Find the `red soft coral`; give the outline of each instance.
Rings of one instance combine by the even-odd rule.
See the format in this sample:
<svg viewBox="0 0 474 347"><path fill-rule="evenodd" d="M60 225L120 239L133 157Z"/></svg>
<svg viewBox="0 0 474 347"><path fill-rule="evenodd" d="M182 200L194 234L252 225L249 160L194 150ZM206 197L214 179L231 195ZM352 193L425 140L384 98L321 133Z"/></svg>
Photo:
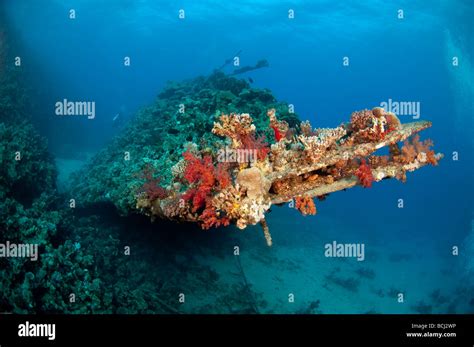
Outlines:
<svg viewBox="0 0 474 347"><path fill-rule="evenodd" d="M215 175L221 189L222 188L223 189L227 187L231 184L231 177L229 173L229 167L228 163L219 163L217 166L216 170Z"/></svg>
<svg viewBox="0 0 474 347"><path fill-rule="evenodd" d="M271 125L270 127L272 128L274 132L275 139L278 143L282 138L282 135L280 131L276 125Z"/></svg>
<svg viewBox="0 0 474 347"><path fill-rule="evenodd" d="M229 172L229 165L226 163L220 163L215 167L211 156L205 156L201 159L189 151L183 154L186 164L183 176L191 186L182 196L183 199L192 203L192 211L196 212L200 211L199 219L203 229L208 229L213 226L227 226L230 222L229 218L225 217L220 217L212 205L212 198L214 193L227 187L232 183L231 176Z"/></svg>
<svg viewBox="0 0 474 347"><path fill-rule="evenodd" d="M206 203L207 199L211 197L212 189L216 182L216 178L215 169L212 161L212 157L208 156L205 156L201 159L196 156L189 151L186 151L183 155L186 161L186 166L183 177L191 184L195 184L197 186L190 189L183 195L183 199L188 200L192 200L193 208L193 212L195 212L203 207Z"/></svg>
<svg viewBox="0 0 474 347"><path fill-rule="evenodd" d="M372 171L369 165L367 165L366 160L364 159L363 158L359 167L356 171L355 174L358 178L360 183L361 183L364 188L370 188L372 185L373 180L374 182L374 178L372 174Z"/></svg>
<svg viewBox="0 0 474 347"><path fill-rule="evenodd" d="M140 174L139 177L145 181L139 191L140 193L144 193L151 202L157 199L162 199L166 198L169 194L167 190L159 185L161 178L159 177L154 178L155 169L151 165L147 165Z"/></svg>
<svg viewBox="0 0 474 347"><path fill-rule="evenodd" d="M266 141L266 137L263 135L256 137L255 134L251 133L240 139L242 144L242 149L251 150L256 150L257 160L264 160L269 152L270 150L268 143Z"/></svg>
<svg viewBox="0 0 474 347"><path fill-rule="evenodd" d="M220 217L213 206L207 205L206 208L200 216L199 219L201 222L201 228L206 230L212 227L228 226L230 224L230 220L228 217L224 216L225 217Z"/></svg>
<svg viewBox="0 0 474 347"><path fill-rule="evenodd" d="M200 182L201 184L213 186L214 182L214 168L211 156L205 156L202 160L189 151L185 151L183 155L186 162L186 167L184 173L184 178L190 183L195 183Z"/></svg>
<svg viewBox="0 0 474 347"><path fill-rule="evenodd" d="M193 208L193 212L195 212L202 208L205 204L210 194L211 190L210 188L202 186L198 187L200 188L191 188L186 191L182 196L182 199L186 201L191 201L192 203Z"/></svg>

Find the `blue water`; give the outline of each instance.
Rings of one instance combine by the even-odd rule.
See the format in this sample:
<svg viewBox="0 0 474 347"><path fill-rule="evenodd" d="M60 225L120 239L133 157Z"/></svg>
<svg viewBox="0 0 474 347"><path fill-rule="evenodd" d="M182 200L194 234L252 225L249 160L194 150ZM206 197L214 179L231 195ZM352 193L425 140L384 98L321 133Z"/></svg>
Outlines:
<svg viewBox="0 0 474 347"><path fill-rule="evenodd" d="M422 120L432 120L433 126L422 134L422 138L432 138L436 151L446 155L437 168L428 167L408 175L408 182L385 181L369 189L358 188L334 194L318 205L318 216L303 218L287 208L274 209L269 219L279 258L303 263L307 258L296 255L321 253L322 244L336 240L366 243L368 248L377 249L378 257L367 261L367 265L376 270L379 287L386 287L391 280L394 286L410 286L409 293L419 301L430 302L429 293L437 289L446 295L454 295L459 288L474 283L464 268L474 249L465 240L472 233L473 203L472 117L473 113L473 24L474 6L471 1L280 1L156 1L146 0L86 1L23 1L5 0L8 18L18 37L18 53L29 72L31 88L35 96L35 124L48 139L52 152L66 157L77 152L95 152L102 148L119 130L111 126L111 118L119 112L129 118L141 107L151 103L167 80L180 80L210 73L241 49L241 65L250 65L263 58L269 61L270 67L242 75L254 79L254 87L269 88L277 98L295 105L295 110L302 119L309 119L316 127L333 127L348 119L353 111L377 106L387 100L420 102ZM63 119L54 116L54 102L64 99L97 101L97 115L95 121ZM359 306L356 302L370 299L369 286L360 289L356 297L337 306L339 293L324 292L314 281L310 290L319 293L331 303L324 307L324 312L362 312L371 310L371 305ZM283 287L297 292L308 286L306 280L319 270L309 261L294 277L282 272ZM390 304L386 298L383 304L373 304L378 312L411 312L409 308ZM380 260L399 253L408 254L413 258L405 264ZM256 284L268 299L275 295L264 283ZM288 312L288 308L275 299L274 312ZM473 307L460 301L456 309L461 312L472 311ZM258 282L258 273L264 269L254 265L252 277ZM449 280L438 274L447 269L454 274ZM76 20L68 19L69 9L76 9ZM131 67L123 67L124 56L131 57ZM401 122L413 121L412 115L400 115ZM185 9L185 20L177 18L179 9ZM295 9L295 19L288 19L288 9ZM452 56L459 57L459 66L452 66ZM459 255L452 255L452 246L459 246ZM404 208L397 208L398 199L404 199ZM399 8L404 11L404 19L397 18ZM349 57L349 66L343 66L343 57ZM453 152L459 153L459 161L452 160ZM446 306L438 308L435 312L450 311ZM240 234L239 238L254 237L249 233ZM253 263L249 256L245 263ZM270 270L278 274L278 267Z"/></svg>

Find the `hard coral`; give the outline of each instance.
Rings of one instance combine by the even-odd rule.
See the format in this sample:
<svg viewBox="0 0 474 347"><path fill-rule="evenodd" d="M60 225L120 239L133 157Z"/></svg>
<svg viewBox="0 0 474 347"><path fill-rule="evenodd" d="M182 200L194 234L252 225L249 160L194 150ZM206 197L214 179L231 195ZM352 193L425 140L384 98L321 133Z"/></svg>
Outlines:
<svg viewBox="0 0 474 347"><path fill-rule="evenodd" d="M355 132L366 129L366 128L371 127L372 123L372 119L374 118L372 111L366 109L361 111L356 111L352 113L350 123L351 129Z"/></svg>
<svg viewBox="0 0 474 347"><path fill-rule="evenodd" d="M354 141L356 143L376 142L384 139L389 132L396 130L399 124L397 124L398 118L392 114L389 115L390 123L387 127L387 120L385 111L381 108L375 108L372 110L365 110L354 112L351 117L350 128L353 133Z"/></svg>
<svg viewBox="0 0 474 347"><path fill-rule="evenodd" d="M251 134L255 133L255 126L252 119L248 113L238 114L234 114L226 115L224 114L219 117L219 122L215 122L213 127L212 132L217 135L230 138L232 141L232 148L240 148L242 145L242 138L245 138Z"/></svg>
<svg viewBox="0 0 474 347"><path fill-rule="evenodd" d="M385 118L387 122L387 128L388 126L387 133L398 130L401 126L401 123L399 119L394 113L388 112L386 113L385 114Z"/></svg>
<svg viewBox="0 0 474 347"><path fill-rule="evenodd" d="M346 130L341 126L336 128L323 128L314 130L314 135L308 137L304 135L300 135L298 139L303 145L306 156L309 160L314 162L319 160L327 151L329 149L334 146L339 139L346 135Z"/></svg>
<svg viewBox="0 0 474 347"><path fill-rule="evenodd" d="M236 183L240 186L246 190L247 196L253 199L262 196L266 193L269 188L269 184L265 179L262 173L259 169L255 167L251 167L243 170L239 172L236 179Z"/></svg>
<svg viewBox="0 0 474 347"><path fill-rule="evenodd" d="M276 101L269 91L258 91L244 80L228 76L222 72L216 72L208 76L202 76L179 82L170 82L150 107L144 108L133 117L133 125L129 130L117 133L117 141L112 142L77 174L72 178L70 183L77 195L76 200L86 204L103 201L106 192L110 194L108 201L115 205L121 215L126 215L134 212L136 206L135 189L130 183L130 176L144 166L146 157L158 159L154 164L162 176L162 183L174 181L173 174L179 175L183 165L175 166L174 174L170 169L180 158L178 144L192 142L199 144L202 148L209 147L217 148L222 142L209 132L215 120L209 115L250 112L255 126L267 135L267 140L273 140L273 135L268 127L268 118L266 114L268 108L274 107L282 120L284 119L292 125L299 123L297 114L288 112L288 104ZM126 143L131 158L136 158L131 165L123 165L117 158L117 147ZM14 120L18 120L17 112L0 103L0 113L3 118L10 117ZM176 107L179 103L184 105L185 113L176 112ZM177 181L185 181L181 174ZM220 98L225 92L226 98ZM13 100L21 100L16 96ZM142 155L146 149L147 155ZM244 95L244 91L251 92Z"/></svg>
<svg viewBox="0 0 474 347"><path fill-rule="evenodd" d="M369 165L367 165L366 160L364 159L363 158L359 167L356 171L355 174L358 178L360 183L361 183L364 188L370 188L374 179L373 174L372 176L372 171Z"/></svg>
<svg viewBox="0 0 474 347"><path fill-rule="evenodd" d="M264 135L256 137L255 130L256 128L252 122L252 118L247 114L232 114L228 115L222 115L220 118L220 122L215 122L212 131L213 133L220 136L224 136L232 140L232 149L242 149L250 151L255 151L256 155L256 159L261 161L265 159L270 149Z"/></svg>
<svg viewBox="0 0 474 347"><path fill-rule="evenodd" d="M300 130L301 134L307 137L314 135L312 127L309 121L306 120L306 121L301 122L299 128L300 126Z"/></svg>

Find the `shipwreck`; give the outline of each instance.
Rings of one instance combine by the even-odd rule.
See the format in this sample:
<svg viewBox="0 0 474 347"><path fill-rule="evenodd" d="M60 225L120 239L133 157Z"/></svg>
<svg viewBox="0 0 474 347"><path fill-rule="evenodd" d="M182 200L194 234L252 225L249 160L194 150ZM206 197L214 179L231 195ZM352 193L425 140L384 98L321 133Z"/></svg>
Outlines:
<svg viewBox="0 0 474 347"><path fill-rule="evenodd" d="M150 173L144 175L143 185L136 190L136 210L153 218L163 218L176 221L197 223L204 229L234 224L242 230L249 225L261 224L267 245L272 246L272 238L264 216L271 206L293 201L297 209L304 215L316 215L315 198L322 200L329 194L356 186L371 187L373 183L392 178L405 182L406 174L427 165L437 165L443 155L432 150L431 140L420 141L418 133L432 125L429 121L420 121L402 124L396 115L378 107L373 109L354 112L349 121L335 128L313 128L307 120L292 128L285 120L279 120L275 109L268 109L268 126L274 134L274 143L268 143L264 136L259 136L251 115L247 113L221 114L212 129L212 133L220 139L218 151L213 148L200 148L196 143L188 143L179 161L171 169L171 179L166 186L161 186L158 179ZM230 160L228 155L222 156L223 151L227 154L232 151L253 153L248 160ZM388 155L376 155L377 150L388 147Z"/></svg>

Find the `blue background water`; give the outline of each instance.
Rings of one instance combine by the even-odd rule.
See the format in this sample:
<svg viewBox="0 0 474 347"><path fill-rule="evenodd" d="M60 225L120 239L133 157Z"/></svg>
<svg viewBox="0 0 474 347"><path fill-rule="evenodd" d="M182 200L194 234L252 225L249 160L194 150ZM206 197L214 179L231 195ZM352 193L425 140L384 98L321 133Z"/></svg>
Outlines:
<svg viewBox="0 0 474 347"><path fill-rule="evenodd" d="M269 61L271 67L245 74L255 81L254 86L271 89L278 99L292 103L300 117L319 127L335 126L348 119L352 111L377 106L388 99L421 102L421 119L433 121L433 126L421 136L434 139L435 149L446 156L437 168L425 168L408 176L407 184L389 180L367 190L357 189L332 195L324 202L318 204L318 217L304 219L285 208L274 210L269 220L277 244L304 239L299 233L318 233L325 224L334 226L323 241L341 240L383 244L386 251L415 253L436 269L436 261L441 257L447 267L451 267L451 246L458 245L465 257L464 239L472 230L472 118L474 110L472 97L473 23L474 8L471 1L281 1L145 1L5 1L10 23L15 29L18 40L18 53L31 76L30 85L35 94L35 120L42 133L48 137L52 151L64 157L79 152L94 152L101 148L118 130L111 125L113 116L119 112L129 117L139 108L152 102L167 80L179 80L209 73L241 49L241 65L252 65L262 57ZM62 119L54 115L54 102L64 99L96 101L97 115L95 121ZM124 56L131 56L131 67L123 67ZM68 10L76 9L76 20L68 19ZM452 66L452 56L459 56L460 66ZM178 18L178 9L185 9L185 21ZM350 65L344 68L342 60L344 56L350 57ZM397 9L404 9L404 19L397 18ZM397 208L398 198L404 199L405 208ZM289 8L295 10L295 19L288 19ZM452 161L453 150L459 153L459 161ZM412 121L411 116L401 115L402 122Z"/></svg>

